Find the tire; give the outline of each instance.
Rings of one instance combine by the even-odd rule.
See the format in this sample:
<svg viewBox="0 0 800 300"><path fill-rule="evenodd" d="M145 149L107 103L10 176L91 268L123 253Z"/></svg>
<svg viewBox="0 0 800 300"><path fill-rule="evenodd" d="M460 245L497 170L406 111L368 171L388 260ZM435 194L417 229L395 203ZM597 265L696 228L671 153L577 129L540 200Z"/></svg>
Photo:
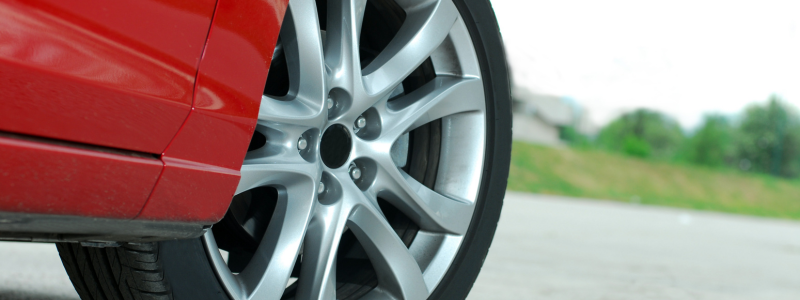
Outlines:
<svg viewBox="0 0 800 300"><path fill-rule="evenodd" d="M494 118L493 122L487 122L488 139L486 149L487 163L485 167L479 198L479 206L464 242L446 275L429 299L465 299L473 286L487 255L499 221L511 162L512 124L510 84L503 42L493 9L488 0L454 0L469 30L475 45L482 45L476 47L485 85L493 87L485 92L490 113L486 115Z"/></svg>
<svg viewBox="0 0 800 300"><path fill-rule="evenodd" d="M65 268L76 290L82 299L172 299L168 285L164 278L164 272L159 258L158 243L130 244L115 248L99 248L83 247L78 244L60 243L56 245Z"/></svg>
<svg viewBox="0 0 800 300"><path fill-rule="evenodd" d="M262 247L264 241L256 240L254 246L229 246L236 243L236 235L248 234L233 229L237 223L235 209L240 202L236 197L227 216L202 238L154 243L125 244L117 248L88 248L75 244L57 243L64 266L81 299L229 299L236 294L219 268L217 247L227 249L231 258L226 264L233 270L234 253L250 247ZM488 0L452 0L469 34L480 72L486 106L482 112L485 122L485 132L482 168L469 224L450 260L449 266L442 274L435 287L429 294L428 299L465 299L475 281L486 257L499 219L509 171L511 144L511 115L509 81L502 40L493 10ZM444 180L436 181L440 151L444 161L447 157L440 140L444 142L441 119L421 126L410 133L408 151L409 162L402 170L431 190ZM368 257L371 262L368 267L353 267L352 271L362 275L352 277L340 276L341 266L337 267L335 292L338 298L355 299L365 295L374 296L380 277L372 257ZM390 207L379 200L383 214L406 247L410 247L424 229L419 220L405 216L402 209ZM269 220L270 216L289 205L279 196L286 193L276 189L254 190L238 194L278 199L275 203L259 208L271 212L266 217L268 225L259 235L277 234ZM408 90L421 86L430 80L435 61L431 63L430 59L413 72L402 84ZM341 188L329 173L323 172L322 181L326 187L320 187L313 182L304 189L325 190L317 196L320 202L328 201ZM338 257L346 257L342 245L348 240L354 240L352 247L361 252L366 248L360 241L365 233L353 229L339 237ZM295 282L283 291L275 290L269 292L269 299L305 298ZM282 62L274 63L266 86L282 80L273 78ZM298 257L291 276L304 270ZM425 298L401 293L390 296L397 298ZM250 255L244 261L248 265L254 261ZM305 243L309 243L311 234L306 232ZM282 68L290 68L291 63L283 63ZM336 106L329 113L339 113ZM369 169L361 163L358 168ZM365 171L365 178L372 176ZM276 286L286 286L282 282Z"/></svg>

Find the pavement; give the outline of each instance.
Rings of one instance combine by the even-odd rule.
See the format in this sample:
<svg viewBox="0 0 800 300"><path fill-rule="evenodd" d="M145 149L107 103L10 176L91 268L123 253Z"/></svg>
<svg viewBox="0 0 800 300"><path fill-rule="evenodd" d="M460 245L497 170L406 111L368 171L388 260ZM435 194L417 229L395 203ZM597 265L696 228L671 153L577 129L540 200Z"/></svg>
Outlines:
<svg viewBox="0 0 800 300"><path fill-rule="evenodd" d="M612 202L526 194L508 192L495 238L482 271L468 299L513 299L582 300L669 299L800 300L800 222L787 221Z"/></svg>
<svg viewBox="0 0 800 300"><path fill-rule="evenodd" d="M55 245L46 243L0 242L0 300L66 300L79 299L62 265Z"/></svg>
<svg viewBox="0 0 800 300"><path fill-rule="evenodd" d="M611 202L508 192L495 239L483 269L468 299L472 300L493 299L601 300L652 299L723 299L800 300L800 222L769 219ZM21 300L55 300L78 299L63 269L54 246L50 244L0 242L0 299Z"/></svg>

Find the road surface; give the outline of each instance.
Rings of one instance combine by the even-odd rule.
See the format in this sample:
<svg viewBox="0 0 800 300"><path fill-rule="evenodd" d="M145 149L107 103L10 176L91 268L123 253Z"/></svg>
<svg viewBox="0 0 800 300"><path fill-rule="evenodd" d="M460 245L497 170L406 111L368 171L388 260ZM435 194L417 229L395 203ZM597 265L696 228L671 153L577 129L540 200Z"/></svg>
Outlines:
<svg viewBox="0 0 800 300"><path fill-rule="evenodd" d="M671 299L800 300L800 222L785 221L610 202L573 199L508 192L498 230L483 269L468 299L525 299L580 300Z"/></svg>
<svg viewBox="0 0 800 300"><path fill-rule="evenodd" d="M496 237L482 272L469 298L473 300L492 299L616 300L635 299L736 299L800 300L800 222L776 220L609 202L536 195L509 192ZM53 244L4 243L0 244L0 299L22 300L27 299L47 300L78 299L61 265Z"/></svg>

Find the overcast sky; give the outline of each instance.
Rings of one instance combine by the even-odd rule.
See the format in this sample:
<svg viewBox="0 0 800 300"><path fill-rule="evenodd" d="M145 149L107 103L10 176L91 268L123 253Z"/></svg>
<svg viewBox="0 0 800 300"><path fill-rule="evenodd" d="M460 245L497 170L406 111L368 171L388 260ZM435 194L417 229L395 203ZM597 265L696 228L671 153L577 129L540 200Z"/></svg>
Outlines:
<svg viewBox="0 0 800 300"><path fill-rule="evenodd" d="M734 114L750 103L764 101L771 94L777 94L796 106L800 105L800 1L703 1L697 0L643 1L491 0L499 20L515 81L533 91L570 97L588 109L592 120L600 126L625 111L639 107L658 109L673 116L687 129L697 126L706 112Z"/></svg>

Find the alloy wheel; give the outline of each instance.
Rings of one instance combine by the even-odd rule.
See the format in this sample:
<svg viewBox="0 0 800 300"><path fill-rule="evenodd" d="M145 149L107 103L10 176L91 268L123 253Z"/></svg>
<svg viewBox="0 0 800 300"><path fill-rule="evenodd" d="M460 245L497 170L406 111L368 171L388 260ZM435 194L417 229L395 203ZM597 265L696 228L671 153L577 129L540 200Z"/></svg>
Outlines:
<svg viewBox="0 0 800 300"><path fill-rule="evenodd" d="M360 297L377 298L424 299L434 290L455 257L473 217L484 161L486 104L483 82L473 43L456 6L449 0L399 0L395 1L333 0L321 3L308 0L290 0L271 71L284 63L285 79L265 89L254 137L241 170L242 177L226 218L202 238L214 270L232 299L324 299ZM401 9L399 27L374 55L365 54L365 12L394 10ZM352 243L353 236L359 250L368 260L368 267L353 267L342 264L354 251L343 253L343 245ZM426 153L427 179L414 175L416 153ZM373 279L354 279L340 270L346 266L350 272L370 268ZM404 84L425 66L433 73L418 84ZM396 214L408 220L410 234L403 233L392 220ZM424 142L415 132L429 132L433 127L437 143Z"/></svg>

